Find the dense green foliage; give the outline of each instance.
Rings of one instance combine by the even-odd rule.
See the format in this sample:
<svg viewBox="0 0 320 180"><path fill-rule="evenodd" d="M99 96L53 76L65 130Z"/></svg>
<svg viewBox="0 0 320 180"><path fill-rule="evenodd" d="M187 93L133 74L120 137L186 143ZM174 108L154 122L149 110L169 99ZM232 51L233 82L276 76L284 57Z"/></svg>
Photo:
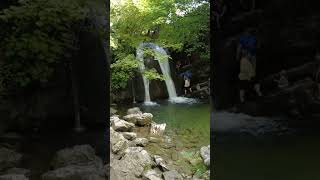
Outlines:
<svg viewBox="0 0 320 180"><path fill-rule="evenodd" d="M35 82L47 82L54 70L55 64L66 60L71 57L77 46L77 35L84 21L88 17L89 11L88 6L84 0L19 0L16 5L3 10L0 14L0 50L1 54L0 69L0 92L3 93L13 88L21 88Z"/></svg>
<svg viewBox="0 0 320 180"><path fill-rule="evenodd" d="M203 59L209 59L209 48L208 44L209 24L209 3L205 0L168 0L164 1L152 0L111 0L111 12L110 16L111 20L111 47L113 60L113 64L111 68L112 72L112 89L124 88L128 80L130 80L134 74L129 72L137 71L138 61L134 59L135 50L141 42L151 42L159 45L172 51L182 51L190 55L195 51L201 54ZM145 75L151 79L164 79L159 75L157 75L155 70L150 70L146 69ZM124 61L129 59L130 63L124 63ZM147 56L153 53L145 53ZM152 54L157 58L160 56ZM120 64L125 66L127 67L120 67ZM168 59L164 57L162 59Z"/></svg>

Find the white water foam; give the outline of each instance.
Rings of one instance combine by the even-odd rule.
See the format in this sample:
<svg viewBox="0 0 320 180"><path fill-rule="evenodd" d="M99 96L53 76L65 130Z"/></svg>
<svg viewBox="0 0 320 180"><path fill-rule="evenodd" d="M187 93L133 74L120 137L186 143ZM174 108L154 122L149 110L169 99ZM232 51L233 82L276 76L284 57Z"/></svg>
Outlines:
<svg viewBox="0 0 320 180"><path fill-rule="evenodd" d="M184 97L172 97L174 98L170 98L168 101L175 104L194 104L199 102L197 99Z"/></svg>
<svg viewBox="0 0 320 180"><path fill-rule="evenodd" d="M155 102L150 101L146 101L142 104L145 106L159 106L159 104Z"/></svg>

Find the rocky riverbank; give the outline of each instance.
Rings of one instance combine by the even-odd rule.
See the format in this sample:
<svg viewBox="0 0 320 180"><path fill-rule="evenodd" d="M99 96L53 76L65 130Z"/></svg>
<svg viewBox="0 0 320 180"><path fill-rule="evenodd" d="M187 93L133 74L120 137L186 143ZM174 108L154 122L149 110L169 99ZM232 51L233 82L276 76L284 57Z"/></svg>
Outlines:
<svg viewBox="0 0 320 180"><path fill-rule="evenodd" d="M182 179L209 179L210 175L209 166L210 168L210 146L204 147L195 152L183 150L180 152L176 150L176 144L172 137L169 137L166 132L166 124L158 124L153 121L153 115L150 113L143 113L138 107L129 109L128 110L126 115L122 117L118 116L115 110L112 110L113 114L110 118L110 178L114 180L121 179L135 180L136 179L163 180ZM187 165L183 163L190 163Z"/></svg>
<svg viewBox="0 0 320 180"><path fill-rule="evenodd" d="M4 147L0 147L0 180L27 180L31 179L52 180L106 180L107 169L103 166L103 162L99 157L95 155L95 150L89 145L78 145L71 148L67 148L57 151L50 163L50 170L42 174L41 177L32 177L32 174L34 174L33 170L26 169L22 168L23 154L21 154L12 149Z"/></svg>

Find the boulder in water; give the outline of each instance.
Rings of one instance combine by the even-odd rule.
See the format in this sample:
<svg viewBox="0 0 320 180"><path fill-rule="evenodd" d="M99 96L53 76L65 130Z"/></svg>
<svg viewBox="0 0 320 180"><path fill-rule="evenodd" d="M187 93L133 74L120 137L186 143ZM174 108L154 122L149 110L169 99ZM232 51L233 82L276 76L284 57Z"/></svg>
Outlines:
<svg viewBox="0 0 320 180"><path fill-rule="evenodd" d="M127 115L134 114L142 114L142 113L139 107L133 107L135 108L131 108L127 110Z"/></svg>
<svg viewBox="0 0 320 180"><path fill-rule="evenodd" d="M18 166L21 161L22 157L22 155L21 154L16 152L13 150L6 148L0 148L0 171L17 166Z"/></svg>
<svg viewBox="0 0 320 180"><path fill-rule="evenodd" d="M112 127L115 131L128 132L132 131L132 130L135 125L132 123L127 122L118 118L118 117L113 116L112 119L113 117L112 123Z"/></svg>
<svg viewBox="0 0 320 180"><path fill-rule="evenodd" d="M164 172L163 174L164 180L183 180L183 178L176 170L172 170L170 171Z"/></svg>
<svg viewBox="0 0 320 180"><path fill-rule="evenodd" d="M206 146L205 146L200 149L200 154L203 159L206 166L210 166L210 145Z"/></svg>
<svg viewBox="0 0 320 180"><path fill-rule="evenodd" d="M163 135L164 132L166 127L166 123L161 124L157 124L153 122L152 124L151 122L150 134L152 135L156 135L160 136Z"/></svg>

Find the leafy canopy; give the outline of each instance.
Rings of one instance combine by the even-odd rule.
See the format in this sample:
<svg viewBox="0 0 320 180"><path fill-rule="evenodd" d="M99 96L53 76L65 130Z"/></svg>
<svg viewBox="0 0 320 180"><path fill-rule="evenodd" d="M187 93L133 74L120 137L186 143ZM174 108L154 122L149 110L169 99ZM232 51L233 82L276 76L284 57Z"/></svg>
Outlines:
<svg viewBox="0 0 320 180"><path fill-rule="evenodd" d="M151 42L174 51L183 51L189 55L195 51L201 54L203 58L208 59L209 55L209 50L207 38L209 31L209 2L206 0L168 0L164 1L154 0L111 0L110 27L111 25L110 42L113 60L113 64L111 67L112 75L112 88L124 88L129 80L131 79L134 73L128 73L137 71L138 61L134 59L135 50L141 42ZM146 69L147 72L142 73L148 78L153 79L162 79L164 78L157 74L155 70L150 70ZM120 64L127 67L120 68ZM131 63L122 63L127 60ZM146 52L146 54L152 54L152 52ZM122 77L120 82L118 77Z"/></svg>
<svg viewBox="0 0 320 180"><path fill-rule="evenodd" d="M0 36L0 93L8 92L10 88L15 88L25 87L31 83L36 82L47 82L54 70L55 64L65 59L69 58L76 49L77 35L84 21L89 15L89 10L85 0L19 0L16 5L12 6L0 12L0 28L1 26Z"/></svg>

